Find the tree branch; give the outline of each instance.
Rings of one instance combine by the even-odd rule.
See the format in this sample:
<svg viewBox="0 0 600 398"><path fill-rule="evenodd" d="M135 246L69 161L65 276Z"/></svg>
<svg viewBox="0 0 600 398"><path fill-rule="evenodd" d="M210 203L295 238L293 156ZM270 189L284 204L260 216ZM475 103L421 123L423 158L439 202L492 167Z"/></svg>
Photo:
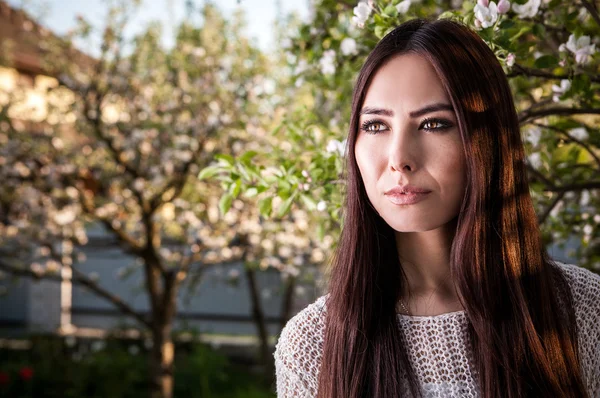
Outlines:
<svg viewBox="0 0 600 398"><path fill-rule="evenodd" d="M558 194L552 202L546 209L538 218L538 224L540 224L544 223L547 218L558 203L564 196L566 192L562 191L564 192L559 192Z"/></svg>
<svg viewBox="0 0 600 398"><path fill-rule="evenodd" d="M218 130L214 127L209 129L198 143L198 149L193 152L190 160L184 163L182 170L179 174L175 176L159 191L149 200L149 207L151 211L154 211L164 203L162 196L171 189L175 189L175 191L168 201L171 201L180 195L185 185L188 175L190 169L193 164L198 162L198 158L202 156L202 153L206 139L216 132Z"/></svg>
<svg viewBox="0 0 600 398"><path fill-rule="evenodd" d="M511 73L507 74L507 78L515 77L520 75L534 77L538 77L548 79L554 79L558 80L569 79L571 76L568 74L555 74L538 69L529 68L516 63L512 67ZM596 75L592 75L588 72L587 74L592 82L600 82L600 76Z"/></svg>
<svg viewBox="0 0 600 398"><path fill-rule="evenodd" d="M128 246L130 252L134 254L139 255L143 248L142 244L137 240L128 234L123 230L114 226L112 222L106 218L98 217L95 213L93 204L89 203L94 199L87 198L85 193L78 189L80 197L80 202L85 213L96 219L102 223L108 230L115 234L120 242Z"/></svg>
<svg viewBox="0 0 600 398"><path fill-rule="evenodd" d="M526 168L537 178L541 181L548 187L554 188L555 187L553 182L551 181L540 172L531 165L528 163L526 163Z"/></svg>
<svg viewBox="0 0 600 398"><path fill-rule="evenodd" d="M570 140L578 144L584 148L593 158L597 164L600 170L600 157L585 143L578 139L577 139L564 130L556 127L539 123L532 123L535 125L543 128L547 128L551 130L556 131L566 136Z"/></svg>
<svg viewBox="0 0 600 398"><path fill-rule="evenodd" d="M552 186L545 189L546 192L560 192L577 191L597 189L600 189L600 181L591 181L584 183L572 184L560 186Z"/></svg>
<svg viewBox="0 0 600 398"><path fill-rule="evenodd" d="M140 313L135 310L126 303L119 297L101 287L94 281L80 271L72 267L72 277L68 278L53 274L39 274L29 269L20 268L9 264L0 259L0 269L4 270L13 275L28 277L38 280L51 280L60 282L65 281L69 281L78 285L84 286L91 290L97 295L112 303L116 307L124 314L130 316L143 325L149 328L151 325L150 321Z"/></svg>
<svg viewBox="0 0 600 398"><path fill-rule="evenodd" d="M576 108L556 107L553 108L549 108L543 109L536 111L525 111L519 114L519 120L520 124L525 124L525 123L535 119L551 115L564 116L580 114L600 114L600 108Z"/></svg>
<svg viewBox="0 0 600 398"><path fill-rule="evenodd" d="M590 13L592 17L599 26L600 26L600 16L597 10L593 7L592 3L586 0L581 0L582 5L587 9Z"/></svg>

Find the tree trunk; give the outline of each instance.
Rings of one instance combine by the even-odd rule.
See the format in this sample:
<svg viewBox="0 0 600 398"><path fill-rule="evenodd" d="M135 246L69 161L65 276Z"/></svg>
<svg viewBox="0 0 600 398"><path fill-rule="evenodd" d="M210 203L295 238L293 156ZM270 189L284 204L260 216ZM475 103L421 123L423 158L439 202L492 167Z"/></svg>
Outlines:
<svg viewBox="0 0 600 398"><path fill-rule="evenodd" d="M283 329L287 322L290 318L293 301L293 295L296 284L296 278L290 275L285 281L281 311L280 320L280 329Z"/></svg>
<svg viewBox="0 0 600 398"><path fill-rule="evenodd" d="M152 335L153 345L150 358L150 376L151 398L172 398L174 386L174 361L175 349L172 337L172 331L176 310L176 294L178 286L175 272L169 271L163 274L159 272L158 260L154 251L150 251L146 259L147 273L147 281L149 288L152 311ZM162 278L162 288L160 282Z"/></svg>
<svg viewBox="0 0 600 398"><path fill-rule="evenodd" d="M152 348L150 361L151 395L152 398L172 398L174 382L173 373L174 346L171 335L171 325L165 325L161 327L157 325L152 331L153 342L154 344Z"/></svg>
<svg viewBox="0 0 600 398"><path fill-rule="evenodd" d="M251 297L252 311L252 317L257 327L260 346L260 361L263 367L265 374L269 379L274 375L274 364L271 358L268 337L268 333L264 314L255 276L255 271L249 267L245 265L245 272Z"/></svg>

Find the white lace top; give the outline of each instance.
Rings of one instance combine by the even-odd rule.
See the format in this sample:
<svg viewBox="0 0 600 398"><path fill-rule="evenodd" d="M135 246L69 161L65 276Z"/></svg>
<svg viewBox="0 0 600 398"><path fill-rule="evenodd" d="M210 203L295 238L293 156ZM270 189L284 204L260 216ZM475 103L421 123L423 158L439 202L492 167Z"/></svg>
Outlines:
<svg viewBox="0 0 600 398"><path fill-rule="evenodd" d="M407 349L425 397L476 397L480 396L470 364L473 363L466 333L468 321L464 310L433 316L410 316L398 313L398 320L406 331ZM325 305L326 296L322 296L290 320L282 331L278 341L274 355L275 359L277 383L277 394L279 398L294 397L316 397L324 337ZM558 263L566 274L573 292L577 324L579 328L579 342L581 362L584 379L591 397L600 398L600 277L588 270L577 266ZM408 385L404 394L409 395Z"/></svg>

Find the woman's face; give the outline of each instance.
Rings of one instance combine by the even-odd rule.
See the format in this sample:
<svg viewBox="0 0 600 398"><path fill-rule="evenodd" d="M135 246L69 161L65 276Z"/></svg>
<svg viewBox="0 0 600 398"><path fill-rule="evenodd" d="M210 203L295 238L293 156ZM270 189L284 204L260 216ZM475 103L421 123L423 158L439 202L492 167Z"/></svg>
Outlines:
<svg viewBox="0 0 600 398"><path fill-rule="evenodd" d="M364 101L359 122L359 129L354 150L357 163L370 201L381 217L397 232L419 232L433 230L444 226L459 213L466 185L466 171L462 144L455 114L441 82L431 64L424 58L415 54L405 54L393 57L379 69L373 77Z"/></svg>

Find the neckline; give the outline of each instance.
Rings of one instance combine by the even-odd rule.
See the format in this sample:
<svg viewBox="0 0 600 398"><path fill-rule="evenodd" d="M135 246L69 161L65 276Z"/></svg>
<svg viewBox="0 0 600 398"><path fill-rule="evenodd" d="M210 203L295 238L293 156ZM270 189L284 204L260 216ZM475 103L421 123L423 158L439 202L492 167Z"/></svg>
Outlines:
<svg viewBox="0 0 600 398"><path fill-rule="evenodd" d="M423 321L430 320L434 320L446 318L451 317L456 317L460 315L466 315L466 310L461 310L435 315L428 315L424 316L422 315L410 315L399 313L396 315L400 318L416 320Z"/></svg>

